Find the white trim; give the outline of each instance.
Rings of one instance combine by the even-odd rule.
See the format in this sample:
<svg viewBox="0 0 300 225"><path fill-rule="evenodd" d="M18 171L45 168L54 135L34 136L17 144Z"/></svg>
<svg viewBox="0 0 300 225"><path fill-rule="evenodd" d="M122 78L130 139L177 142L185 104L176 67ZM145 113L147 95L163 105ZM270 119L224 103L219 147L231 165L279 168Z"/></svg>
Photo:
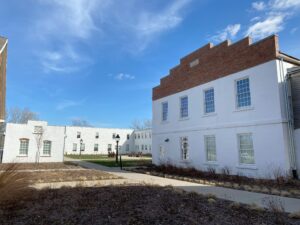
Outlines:
<svg viewBox="0 0 300 225"><path fill-rule="evenodd" d="M182 95L184 96L180 96L179 99L179 120L184 120L189 119L189 99L188 95ZM181 114L181 100L186 97L187 99L187 109L188 115L186 117L182 117Z"/></svg>
<svg viewBox="0 0 300 225"><path fill-rule="evenodd" d="M204 89L203 90L203 116L207 116L214 115L216 114L216 110L215 97L215 88L212 86ZM211 90L212 88L214 96L214 102L213 100L214 106L214 111L212 112L206 113L206 107L205 92L209 90Z"/></svg>
<svg viewBox="0 0 300 225"><path fill-rule="evenodd" d="M249 76L244 76L234 80L234 88L235 94L234 92L235 98L235 111L239 111L246 110L253 108L252 96L251 87L250 76L248 75ZM237 82L241 80L245 80L243 79L248 79L249 81L250 98L250 104L251 105L247 106L238 107L238 103L237 86Z"/></svg>

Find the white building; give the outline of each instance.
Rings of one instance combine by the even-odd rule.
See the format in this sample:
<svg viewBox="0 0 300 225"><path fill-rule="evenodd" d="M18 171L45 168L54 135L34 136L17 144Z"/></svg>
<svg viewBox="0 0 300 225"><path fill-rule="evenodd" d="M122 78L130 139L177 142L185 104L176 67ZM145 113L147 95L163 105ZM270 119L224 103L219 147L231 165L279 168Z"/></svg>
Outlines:
<svg viewBox="0 0 300 225"><path fill-rule="evenodd" d="M50 126L44 121L28 121L28 124L18 124L8 123L6 127L5 143L4 144L3 163L15 162L62 162L64 154L68 155L73 154L91 155L96 154L107 154L110 152L116 152L117 144L115 138L118 134L121 140L118 143L119 149L119 153L126 154L133 152L142 152L143 154L147 154L151 153L151 129L137 131L135 135L133 129L109 128L80 127L70 126ZM137 144L142 149L134 149Z"/></svg>
<svg viewBox="0 0 300 225"><path fill-rule="evenodd" d="M135 130L134 133L134 152L141 152L144 154L151 154L152 150L152 130L150 129L145 129L141 130Z"/></svg>
<svg viewBox="0 0 300 225"><path fill-rule="evenodd" d="M64 152L64 147L65 127L61 126L50 126L44 121L28 121L28 124L19 124L7 123L6 127L6 131L4 147L3 158L2 162L6 163L17 162L15 163L24 162L63 162Z"/></svg>
<svg viewBox="0 0 300 225"><path fill-rule="evenodd" d="M119 152L125 154L133 150L133 144L134 140L132 135L133 131L132 129L107 128L82 127L81 127L66 126L66 135L65 154L80 154L80 147L81 149L81 154L108 154L108 152L115 152L116 148L116 142L115 137L117 134L120 136L119 147ZM82 139L82 144L80 143Z"/></svg>
<svg viewBox="0 0 300 225"><path fill-rule="evenodd" d="M225 167L230 168L231 173L257 177L268 177L274 170L279 169L295 173L300 167L300 134L299 129L295 133L292 125L291 114L287 100L289 97L285 80L288 69L300 65L300 61L279 51L277 36L271 36L252 45L250 37L233 44L227 40L214 48L210 43L180 60L180 65L170 70L170 75L162 78L159 85L153 89L153 136L152 157L155 164L168 163L183 167L192 167L203 170L214 167L218 173ZM296 148L293 147L296 138Z"/></svg>

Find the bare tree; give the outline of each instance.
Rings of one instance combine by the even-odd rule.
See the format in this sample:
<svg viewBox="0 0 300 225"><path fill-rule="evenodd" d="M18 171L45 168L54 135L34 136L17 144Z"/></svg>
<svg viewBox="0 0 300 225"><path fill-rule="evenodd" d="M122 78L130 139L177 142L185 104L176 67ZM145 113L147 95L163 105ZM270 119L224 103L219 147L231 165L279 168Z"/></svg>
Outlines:
<svg viewBox="0 0 300 225"><path fill-rule="evenodd" d="M35 138L37 146L36 159L36 163L39 163L40 155L40 150L42 146L44 133L45 131L43 127L41 126L35 126L34 131Z"/></svg>
<svg viewBox="0 0 300 225"><path fill-rule="evenodd" d="M28 122L28 120L39 120L38 114L34 112L33 112L28 108L20 109L22 108L15 107L13 108L12 108L7 112L6 113L6 120L11 123L17 123L24 124Z"/></svg>
<svg viewBox="0 0 300 225"><path fill-rule="evenodd" d="M136 119L132 121L131 126L132 129L137 130L148 129L152 128L152 120L148 119L143 120L145 121L141 121Z"/></svg>
<svg viewBox="0 0 300 225"><path fill-rule="evenodd" d="M76 118L72 120L72 126L87 127L93 127L89 122L83 119L77 118Z"/></svg>

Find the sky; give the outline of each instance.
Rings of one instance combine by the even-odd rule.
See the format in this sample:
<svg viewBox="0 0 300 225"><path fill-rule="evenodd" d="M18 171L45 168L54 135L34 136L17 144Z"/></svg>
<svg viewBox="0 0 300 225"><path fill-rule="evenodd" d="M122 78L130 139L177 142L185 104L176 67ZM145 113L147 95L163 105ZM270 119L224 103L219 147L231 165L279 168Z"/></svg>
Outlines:
<svg viewBox="0 0 300 225"><path fill-rule="evenodd" d="M161 77L168 75L170 69L179 63L180 58L210 42L217 44L227 39L234 42L249 35L256 41L275 33L279 35L281 51L300 58L300 0L270 0L266 1L234 0L94 0L0 0L0 35L9 38L7 74L7 108L16 107L27 107L38 114L40 118L47 121L52 125L68 125L74 119L82 119L97 127L129 127L133 120L151 119L152 111L152 88L158 85Z"/></svg>

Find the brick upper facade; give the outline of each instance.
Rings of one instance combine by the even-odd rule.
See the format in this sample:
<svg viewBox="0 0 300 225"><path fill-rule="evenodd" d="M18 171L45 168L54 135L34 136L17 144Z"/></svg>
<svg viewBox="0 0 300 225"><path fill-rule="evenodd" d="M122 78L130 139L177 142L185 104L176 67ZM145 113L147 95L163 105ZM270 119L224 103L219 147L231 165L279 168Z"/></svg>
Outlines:
<svg viewBox="0 0 300 225"><path fill-rule="evenodd" d="M6 68L7 50L7 39L0 37L0 121L5 119L5 108L6 90Z"/></svg>
<svg viewBox="0 0 300 225"><path fill-rule="evenodd" d="M247 37L233 44L232 44L227 40L216 46L214 46L210 43L195 51L181 59L179 65L171 69L169 75L160 79L160 85L153 88L153 93L152 98L155 100L183 91L208 82L243 70L275 59L280 57L278 41L278 37L274 35L253 44L251 39Z"/></svg>

